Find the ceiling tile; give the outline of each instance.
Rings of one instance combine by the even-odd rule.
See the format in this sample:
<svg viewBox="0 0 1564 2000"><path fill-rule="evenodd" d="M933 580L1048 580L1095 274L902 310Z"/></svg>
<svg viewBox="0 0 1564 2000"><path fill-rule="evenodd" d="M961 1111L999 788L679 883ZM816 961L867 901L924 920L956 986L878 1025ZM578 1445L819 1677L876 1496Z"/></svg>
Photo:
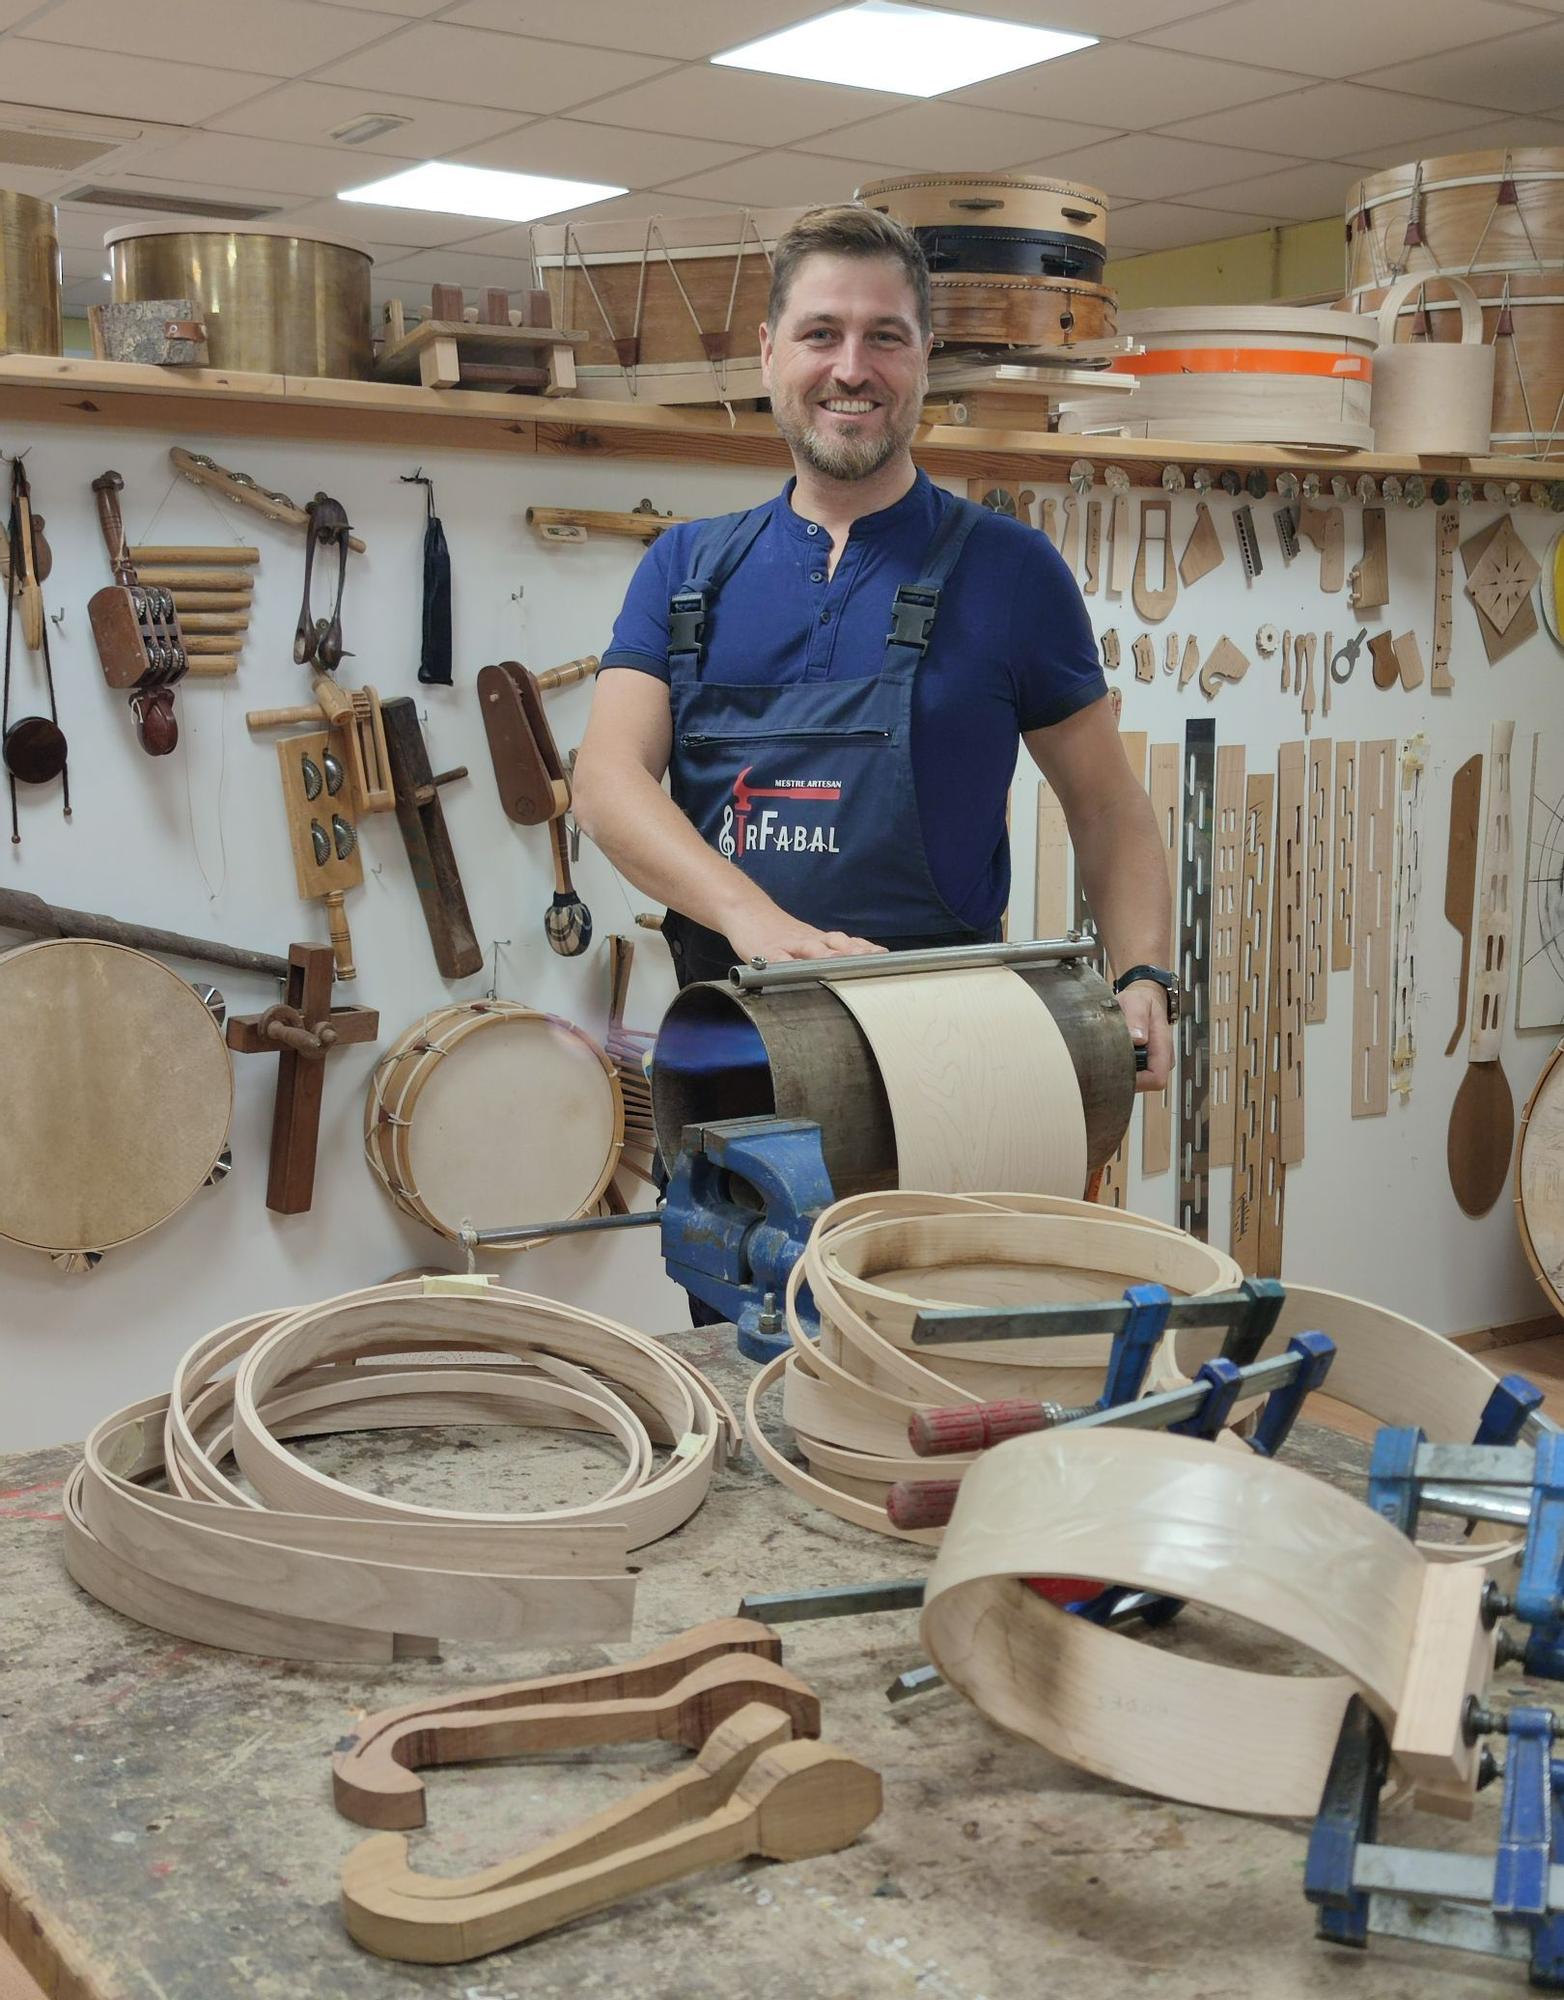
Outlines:
<svg viewBox="0 0 1564 2000"><path fill-rule="evenodd" d="M1220 121L1223 141L1237 146L1266 147L1313 159L1324 157L1357 159L1363 146L1413 144L1456 123L1469 122L1469 113L1460 104L1436 104L1432 100L1373 90L1350 83L1330 83L1304 87L1291 95L1229 112ZM1210 138L1211 120L1193 119L1169 124L1162 129L1169 135L1193 139Z"/></svg>
<svg viewBox="0 0 1564 2000"><path fill-rule="evenodd" d="M326 146L340 143L329 140L330 131L370 113L383 112L410 118L410 123L372 141L372 152L408 161L453 156L457 148L477 143L517 127L519 114L504 110L486 111L389 92L294 81L254 97L206 122L207 129L289 142ZM340 149L350 159L364 149L350 146Z"/></svg>
<svg viewBox="0 0 1564 2000"><path fill-rule="evenodd" d="M718 142L778 147L827 132L905 104L899 95L711 67L694 67L622 91L575 114L590 122L681 135L689 132Z"/></svg>
<svg viewBox="0 0 1564 2000"><path fill-rule="evenodd" d="M0 32L10 28L32 15L43 16L48 9L40 4L40 0L0 0Z"/></svg>
<svg viewBox="0 0 1564 2000"><path fill-rule="evenodd" d="M1064 175L1104 190L1111 198L1124 197L1140 200L1172 198L1204 188L1230 186L1244 177L1274 172L1282 162L1277 155L1150 134L1130 134L1095 145L1054 154L1037 163L1039 170Z"/></svg>
<svg viewBox="0 0 1564 2000"><path fill-rule="evenodd" d="M168 61L32 41L12 35L3 43L3 89L7 101L62 110L123 116L127 106L145 102L163 113L173 105L192 125L256 92L255 76Z"/></svg>
<svg viewBox="0 0 1564 2000"><path fill-rule="evenodd" d="M1129 36L1226 5L1229 0L939 0L949 10L1112 38Z"/></svg>
<svg viewBox="0 0 1564 2000"><path fill-rule="evenodd" d="M824 11L830 0L743 0L742 15L731 0L679 0L678 6L650 7L642 0L574 0L563 18L554 0L466 0L443 18L452 22L514 34L557 35L563 24L575 39L597 47L677 58L701 58L719 53Z"/></svg>
<svg viewBox="0 0 1564 2000"><path fill-rule="evenodd" d="M5 192L43 199L80 184L83 170L64 173L57 167L29 169L7 163L0 171L4 176Z"/></svg>
<svg viewBox="0 0 1564 2000"><path fill-rule="evenodd" d="M868 167L911 168L920 171L981 171L1016 165L1044 150L1083 147L1114 137L1118 128L1026 117L960 103L929 102L914 104L827 135L817 142L842 157L860 160ZM859 179L875 178L865 170Z"/></svg>
<svg viewBox="0 0 1564 2000"><path fill-rule="evenodd" d="M546 219L552 223L568 219L587 222L617 218L632 219L654 215L665 217L726 213L731 211L731 203L665 192L637 191ZM460 247L469 248L480 254L498 256L530 256L530 224L518 224L465 239Z"/></svg>
<svg viewBox="0 0 1564 2000"><path fill-rule="evenodd" d="M1275 227L1274 219L1261 214L1223 213L1204 211L1168 202L1149 202L1136 205L1126 218L1127 239L1124 249L1142 253L1222 240ZM1116 255L1125 254L1110 236L1110 243ZM1112 283L1110 263L1108 282Z"/></svg>
<svg viewBox="0 0 1564 2000"><path fill-rule="evenodd" d="M375 265L375 284L423 310L429 303L428 287L436 283L459 284L471 292L493 287L515 292L529 287L531 280L530 260L526 255L486 256L467 249L449 248L436 251L422 251Z"/></svg>
<svg viewBox="0 0 1564 2000"><path fill-rule="evenodd" d="M1286 4L1286 0L1238 0L1238 4L1175 25L1148 30L1143 39L1155 45L1242 62L1267 64L1321 78L1357 76L1372 67L1431 54L1534 26L1537 17L1525 7L1498 0L1417 0L1417 4L1365 4L1365 0L1310 0L1308 5Z"/></svg>
<svg viewBox="0 0 1564 2000"><path fill-rule="evenodd" d="M96 249L86 248L71 249L62 247L61 256L63 276L66 285L85 280L101 280L107 268L107 252L100 247Z"/></svg>
<svg viewBox="0 0 1564 2000"><path fill-rule="evenodd" d="M449 0L319 0L319 4L334 5L356 5L394 17L413 18L425 17L438 12Z"/></svg>
<svg viewBox="0 0 1564 2000"><path fill-rule="evenodd" d="M771 207L850 201L862 171L860 163L801 152L777 151L756 155L742 161L673 183L672 190L751 207Z"/></svg>
<svg viewBox="0 0 1564 2000"><path fill-rule="evenodd" d="M1564 20L1455 51L1394 64L1362 76L1365 84L1510 111L1548 111L1564 104Z"/></svg>
<svg viewBox="0 0 1564 2000"><path fill-rule="evenodd" d="M139 0L62 0L30 31L42 40L100 52L108 51L264 74L296 74L333 60L397 28L382 15L347 7L320 8L301 0L267 0L264 8L246 0ZM162 93L151 101L161 107L171 100ZM118 108L122 111L134 100L127 95Z"/></svg>
<svg viewBox="0 0 1564 2000"><path fill-rule="evenodd" d="M404 162L359 150L310 146L222 133L198 131L137 157L137 173L123 177L141 182L149 173L171 181L196 184L208 181L229 191L252 188L293 195L331 195L402 170Z"/></svg>
<svg viewBox="0 0 1564 2000"><path fill-rule="evenodd" d="M326 237L344 237L369 244L396 245L406 250L441 246L472 237L480 219L412 210L321 200L288 209L268 223L285 223L305 234L317 233Z"/></svg>
<svg viewBox="0 0 1564 2000"><path fill-rule="evenodd" d="M969 87L947 101L976 103L1041 117L1059 116L1094 122L1118 130L1156 127L1173 114L1196 118L1287 92L1297 87L1297 78L1289 73L1183 55L1128 42L1110 42Z"/></svg>
<svg viewBox="0 0 1564 2000"><path fill-rule="evenodd" d="M668 65L655 59L436 23L423 23L398 32L392 39L327 68L314 80L375 89L389 89L460 104L468 103L542 113L561 110L651 76Z"/></svg>
<svg viewBox="0 0 1564 2000"><path fill-rule="evenodd" d="M1352 168L1338 162L1312 162L1186 196L1188 207L1229 212L1259 213L1287 221L1306 221L1343 216L1347 200L1358 179Z"/></svg>
<svg viewBox="0 0 1564 2000"><path fill-rule="evenodd" d="M1425 156L1521 146L1564 146L1564 121L1514 115L1438 134L1420 149ZM1355 165L1383 168L1402 164L1408 157L1408 148L1403 144L1354 148L1351 158Z"/></svg>
<svg viewBox="0 0 1564 2000"><path fill-rule="evenodd" d="M65 313L73 315L84 315L89 306L109 302L111 288L107 282L100 279L80 281L62 288L61 303Z"/></svg>
<svg viewBox="0 0 1564 2000"><path fill-rule="evenodd" d="M451 155L464 164L622 184L628 187L650 187L725 164L754 149L742 146L722 145L691 137L628 131L571 120L544 119L509 134Z"/></svg>

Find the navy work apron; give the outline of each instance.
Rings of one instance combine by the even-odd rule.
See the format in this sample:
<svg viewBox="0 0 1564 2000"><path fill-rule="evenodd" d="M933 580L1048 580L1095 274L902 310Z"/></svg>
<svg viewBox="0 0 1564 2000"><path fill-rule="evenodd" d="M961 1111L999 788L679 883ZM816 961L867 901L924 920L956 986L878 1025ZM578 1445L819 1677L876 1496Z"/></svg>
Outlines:
<svg viewBox="0 0 1564 2000"><path fill-rule="evenodd" d="M818 929L842 930L894 948L989 941L953 913L934 882L923 841L911 749L913 681L932 636L941 593L982 510L962 498L949 500L914 582L897 588L880 672L860 678L775 684L728 683L700 677L705 623L722 585L749 550L770 515L771 505L709 522L693 546L689 577L670 601L671 793L699 833L789 914ZM681 982L724 976L735 955L725 939L671 910L664 928Z"/></svg>

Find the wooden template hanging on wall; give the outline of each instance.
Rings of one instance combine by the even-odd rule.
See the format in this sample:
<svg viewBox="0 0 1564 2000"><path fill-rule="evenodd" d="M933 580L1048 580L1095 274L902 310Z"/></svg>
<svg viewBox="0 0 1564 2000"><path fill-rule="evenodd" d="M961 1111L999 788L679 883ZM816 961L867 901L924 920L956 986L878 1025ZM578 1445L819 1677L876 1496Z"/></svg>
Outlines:
<svg viewBox="0 0 1564 2000"><path fill-rule="evenodd" d="M1419 733L1402 746L1398 789L1391 1025L1391 1085L1404 1101L1411 1089L1411 1070L1415 1058L1416 934L1421 885L1421 831L1424 770L1428 751L1427 737Z"/></svg>
<svg viewBox="0 0 1564 2000"><path fill-rule="evenodd" d="M1469 596L1490 666L1496 664L1538 632L1538 618L1528 589L1523 594L1517 590L1518 573L1513 564L1485 569L1485 561L1504 529L1511 528L1507 514L1459 545ZM1474 585L1481 576L1486 587L1474 592ZM1502 625L1496 622L1495 612L1506 620Z"/></svg>
<svg viewBox="0 0 1564 2000"><path fill-rule="evenodd" d="M1515 723L1503 721L1492 724L1474 943L1467 1068L1452 1108L1447 1137L1447 1158L1453 1192L1464 1212L1475 1217L1486 1213L1498 1199L1507 1179L1514 1134L1514 1102L1500 1059L1503 1026L1507 1015L1513 933L1513 838L1511 764Z"/></svg>
<svg viewBox="0 0 1564 2000"><path fill-rule="evenodd" d="M1461 948L1455 1024L1444 1053L1447 1057L1454 1054L1466 1025L1482 792L1483 757L1478 752L1459 767L1452 781L1444 893L1445 917L1460 936Z"/></svg>
<svg viewBox="0 0 1564 2000"><path fill-rule="evenodd" d="M1353 963L1353 952L1356 857L1357 778L1358 744L1338 741L1335 752L1334 803L1332 847L1331 932L1330 963L1332 971L1349 971Z"/></svg>
<svg viewBox="0 0 1564 2000"><path fill-rule="evenodd" d="M1275 852L1275 923L1271 945L1276 968L1275 994L1277 1011L1268 1035L1277 1053L1279 1159L1283 1165L1299 1165L1304 1157L1304 1027L1307 834L1307 779L1306 744L1297 741L1281 745L1278 759L1277 822Z"/></svg>
<svg viewBox="0 0 1564 2000"><path fill-rule="evenodd" d="M1263 1097L1268 987L1268 947L1271 907L1271 865L1275 779L1268 771L1247 778L1243 842L1243 869L1239 910L1233 1175L1231 1197L1231 1254L1249 1276L1259 1273Z"/></svg>
<svg viewBox="0 0 1564 2000"><path fill-rule="evenodd" d="M1435 694L1446 694L1452 691L1454 683L1449 668L1452 634L1453 562L1459 539L1459 513L1452 507L1440 510L1436 518L1435 539L1435 582L1430 675L1430 691Z"/></svg>
<svg viewBox="0 0 1564 2000"><path fill-rule="evenodd" d="M1383 1116L1388 1109L1391 910L1396 802L1396 744L1393 738L1359 745L1353 958L1353 1054L1351 1088L1352 1117Z"/></svg>
<svg viewBox="0 0 1564 2000"><path fill-rule="evenodd" d="M1181 757L1178 743L1151 745L1147 788L1165 851L1170 893L1176 904L1178 893L1178 825ZM1143 1092L1142 1174L1151 1175L1167 1171L1171 1163L1172 1099L1173 1082L1159 1092Z"/></svg>
<svg viewBox="0 0 1564 2000"><path fill-rule="evenodd" d="M1327 1018L1331 885L1332 745L1330 739L1313 739L1309 745L1307 796L1307 868L1305 890L1304 975L1304 1022L1312 1025Z"/></svg>
<svg viewBox="0 0 1564 2000"><path fill-rule="evenodd" d="M1516 966L1516 1027L1521 1030L1564 1026L1564 731L1539 732L1533 738L1528 791L1526 858L1522 876L1521 924Z"/></svg>
<svg viewBox="0 0 1564 2000"><path fill-rule="evenodd" d="M1242 745L1223 746L1217 750L1212 893L1211 1018L1209 1072L1209 1165L1215 1168L1233 1163L1238 979L1238 950L1244 843L1245 753Z"/></svg>
<svg viewBox="0 0 1564 2000"><path fill-rule="evenodd" d="M1193 718L1185 727L1178 919L1181 1002L1185 998L1176 1027L1178 1127L1178 1220L1180 1227L1201 1241L1208 1240L1210 993L1215 764L1215 723L1207 718Z"/></svg>

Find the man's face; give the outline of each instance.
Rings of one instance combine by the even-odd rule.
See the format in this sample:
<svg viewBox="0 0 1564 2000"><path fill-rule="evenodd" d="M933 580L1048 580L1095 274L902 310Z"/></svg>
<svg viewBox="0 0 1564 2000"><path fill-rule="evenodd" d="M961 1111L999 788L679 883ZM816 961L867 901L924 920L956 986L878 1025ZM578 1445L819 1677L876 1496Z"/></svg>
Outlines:
<svg viewBox="0 0 1564 2000"><path fill-rule="evenodd" d="M814 253L799 264L778 326L761 326L760 345L763 374L779 429L794 455L828 478L851 482L871 476L908 446L920 420L930 343L919 332L913 288L894 259Z"/></svg>

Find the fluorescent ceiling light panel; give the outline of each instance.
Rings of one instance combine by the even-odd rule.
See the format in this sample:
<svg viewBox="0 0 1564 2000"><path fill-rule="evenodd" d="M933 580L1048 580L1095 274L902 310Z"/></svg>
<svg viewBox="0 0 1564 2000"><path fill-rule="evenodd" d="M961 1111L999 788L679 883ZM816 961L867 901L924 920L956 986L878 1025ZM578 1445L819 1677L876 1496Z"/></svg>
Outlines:
<svg viewBox="0 0 1564 2000"><path fill-rule="evenodd" d="M340 200L506 221L521 222L594 203L628 192L625 187L437 162L427 162L381 180L339 193Z"/></svg>
<svg viewBox="0 0 1564 2000"><path fill-rule="evenodd" d="M863 0L860 4L836 10L711 58L714 64L925 98L932 97L1092 46L1098 38L904 4L897 0Z"/></svg>

